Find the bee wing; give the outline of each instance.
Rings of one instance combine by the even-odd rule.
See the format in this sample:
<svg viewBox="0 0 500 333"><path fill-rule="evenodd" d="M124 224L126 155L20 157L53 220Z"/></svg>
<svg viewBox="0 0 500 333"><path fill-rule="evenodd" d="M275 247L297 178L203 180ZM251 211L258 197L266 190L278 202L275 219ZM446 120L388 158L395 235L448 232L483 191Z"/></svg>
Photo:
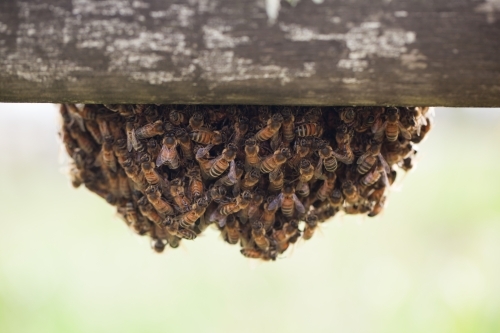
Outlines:
<svg viewBox="0 0 500 333"><path fill-rule="evenodd" d="M316 179L320 179L322 177L323 173L322 166L323 168L323 158L319 158L319 160L317 166L315 167L314 174L314 178Z"/></svg>
<svg viewBox="0 0 500 333"><path fill-rule="evenodd" d="M135 132L134 129L132 129L127 131L127 149L129 152L133 151L131 150L137 146L137 140L135 136Z"/></svg>
<svg viewBox="0 0 500 333"><path fill-rule="evenodd" d="M72 119L72 121L76 122L77 124L83 132L86 132L86 130L83 117L81 115L79 112L80 112L76 106L77 105L72 104L68 104L66 105Z"/></svg>
<svg viewBox="0 0 500 333"><path fill-rule="evenodd" d="M230 167L228 175L229 180L233 183L233 184L237 182L236 171L236 167L234 159L230 162Z"/></svg>
<svg viewBox="0 0 500 333"><path fill-rule="evenodd" d="M140 145L137 139L135 132L135 130L132 130L131 137L131 139L132 145L135 151L139 150L140 146Z"/></svg>
<svg viewBox="0 0 500 333"><path fill-rule="evenodd" d="M391 173L391 168L388 164L380 152L378 155L378 157L384 169L387 174L390 173Z"/></svg>
<svg viewBox="0 0 500 333"><path fill-rule="evenodd" d="M196 158L199 159L204 157L210 150L213 146L213 144L210 144L203 148L199 148L196 154Z"/></svg>
<svg viewBox="0 0 500 333"><path fill-rule="evenodd" d="M354 159L354 155L348 156L350 155L343 155L338 153L334 151L333 152L333 156L339 161L345 164L352 164Z"/></svg>
<svg viewBox="0 0 500 333"><path fill-rule="evenodd" d="M279 130L278 132L276 132L270 140L270 145L273 150L274 150L278 149L282 142L282 138L281 133Z"/></svg>
<svg viewBox="0 0 500 333"><path fill-rule="evenodd" d="M387 121L383 122L382 123L382 119L377 119L377 120L374 125L373 123L372 129L372 133L376 134L379 133L383 132L387 126Z"/></svg>
<svg viewBox="0 0 500 333"><path fill-rule="evenodd" d="M401 134L405 139L410 140L412 137L410 132L403 127L401 123L398 123L398 126Z"/></svg>
<svg viewBox="0 0 500 333"><path fill-rule="evenodd" d="M305 213L305 208L301 202L295 194L293 194L293 200L295 204L295 207L298 212L302 214Z"/></svg>
<svg viewBox="0 0 500 333"><path fill-rule="evenodd" d="M283 198L283 193L280 193L274 200L270 202L268 206L268 210L273 210L279 207L281 207L282 202Z"/></svg>
<svg viewBox="0 0 500 333"><path fill-rule="evenodd" d="M364 161L371 153L372 152L368 151L366 152L358 158L357 163L358 165L363 163Z"/></svg>
<svg viewBox="0 0 500 333"><path fill-rule="evenodd" d="M163 145L159 154L156 161L156 166L158 167L164 164L167 160L167 158L169 150L165 145Z"/></svg>

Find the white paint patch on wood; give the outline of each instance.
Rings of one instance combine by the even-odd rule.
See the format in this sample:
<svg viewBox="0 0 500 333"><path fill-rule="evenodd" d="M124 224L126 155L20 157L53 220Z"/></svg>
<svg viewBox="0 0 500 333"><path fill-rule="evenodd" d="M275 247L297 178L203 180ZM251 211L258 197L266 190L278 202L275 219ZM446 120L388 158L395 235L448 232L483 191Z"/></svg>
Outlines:
<svg viewBox="0 0 500 333"><path fill-rule="evenodd" d="M346 33L318 33L314 28L309 28L294 24L280 24L280 29L286 33L285 38L299 42L322 41L337 41L345 43L349 51L347 57L339 61L337 67L339 68L352 70L354 72L361 72L367 69L369 65L369 59L374 57L387 58L397 58L408 52L407 45L414 43L416 39L416 32L401 30L403 29L383 28L380 22L364 22L357 26L353 27ZM422 58L418 58L420 65L413 68L422 68Z"/></svg>
<svg viewBox="0 0 500 333"><path fill-rule="evenodd" d="M27 2L19 2L19 10L18 15L19 23L16 33L16 47L14 52L7 52L7 48L0 48L0 57L2 60L2 68L10 75L14 75L27 81L43 83L51 83L56 80L66 80L72 82L77 80L75 75L82 72L90 72L91 68L81 66L70 60L62 60L61 53L62 46L64 45L64 21L60 17L69 17L70 13L58 6L43 3L39 4L35 4ZM32 18L37 16L38 11L43 11L48 12L52 15L52 19L41 21ZM43 56L37 56L41 49Z"/></svg>
<svg viewBox="0 0 500 333"><path fill-rule="evenodd" d="M280 4L280 0L266 0L266 7L265 5L267 15L268 17L268 21L270 24L274 24L276 22L279 12L281 6Z"/></svg>
<svg viewBox="0 0 500 333"><path fill-rule="evenodd" d="M204 41L205 45L208 49L221 48L233 48L241 44L246 44L250 42L250 38L248 36L234 37L228 34L227 33L232 31L232 27L225 25L213 24L203 26Z"/></svg>
<svg viewBox="0 0 500 333"><path fill-rule="evenodd" d="M276 65L255 65L251 59L236 57L233 51L214 50L212 51L202 51L200 56L193 61L203 70L202 79L216 84L218 82L227 82L258 79L278 79L282 85L291 82L294 78L305 77L310 77L316 73L316 66L314 62L310 62L304 63L302 69L294 69L286 68Z"/></svg>
<svg viewBox="0 0 500 333"><path fill-rule="evenodd" d="M486 0L486 2L477 6L475 9L476 12L486 14L487 21L490 25L491 24L495 23L497 18L496 16L496 12L500 12L500 0Z"/></svg>

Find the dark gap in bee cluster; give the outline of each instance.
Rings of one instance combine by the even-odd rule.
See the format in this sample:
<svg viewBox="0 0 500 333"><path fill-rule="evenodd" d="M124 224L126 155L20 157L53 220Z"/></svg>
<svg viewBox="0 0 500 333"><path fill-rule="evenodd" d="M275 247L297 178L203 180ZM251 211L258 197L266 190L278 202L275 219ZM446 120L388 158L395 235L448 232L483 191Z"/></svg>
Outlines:
<svg viewBox="0 0 500 333"><path fill-rule="evenodd" d="M318 224L339 213L377 215L382 211L388 189L395 180L397 168L407 171L413 167L416 152L414 144L419 143L432 127L428 107L323 107L263 106L123 105L85 105L63 104L59 107L63 120L60 136L71 159L70 173L74 188L83 185L114 205L126 224L139 235L149 235L154 251L163 252L166 246L177 248L182 239L193 240L211 224L218 228L226 242L241 245L241 253L246 257L273 260L301 237L306 240L311 239Z"/></svg>

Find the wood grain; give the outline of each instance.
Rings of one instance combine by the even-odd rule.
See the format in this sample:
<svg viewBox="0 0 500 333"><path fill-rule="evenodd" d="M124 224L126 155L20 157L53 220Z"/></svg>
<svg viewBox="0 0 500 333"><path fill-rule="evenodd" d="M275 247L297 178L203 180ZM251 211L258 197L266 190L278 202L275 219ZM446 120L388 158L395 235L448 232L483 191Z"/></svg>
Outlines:
<svg viewBox="0 0 500 333"><path fill-rule="evenodd" d="M294 6L283 0L279 10L272 9L280 0L196 0L178 1L156 0L46 0L0 1L0 102L167 103L345 105L500 106L500 0L456 0L452 1L422 0L329 0L322 1L301 0Z"/></svg>

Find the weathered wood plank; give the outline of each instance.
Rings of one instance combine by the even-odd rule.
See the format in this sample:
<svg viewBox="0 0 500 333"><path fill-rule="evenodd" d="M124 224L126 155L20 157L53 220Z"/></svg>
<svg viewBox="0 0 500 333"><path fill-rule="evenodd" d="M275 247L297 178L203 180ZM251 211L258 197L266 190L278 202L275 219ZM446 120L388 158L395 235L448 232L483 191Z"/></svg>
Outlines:
<svg viewBox="0 0 500 333"><path fill-rule="evenodd" d="M301 0L294 6L282 0L280 10L273 10L280 0L190 0L186 1L144 0L15 0L0 2L0 101L48 102L167 103L212 103L354 105L385 104L463 106L500 106L500 0L459 0L449 1L427 0L329 0L321 1Z"/></svg>

